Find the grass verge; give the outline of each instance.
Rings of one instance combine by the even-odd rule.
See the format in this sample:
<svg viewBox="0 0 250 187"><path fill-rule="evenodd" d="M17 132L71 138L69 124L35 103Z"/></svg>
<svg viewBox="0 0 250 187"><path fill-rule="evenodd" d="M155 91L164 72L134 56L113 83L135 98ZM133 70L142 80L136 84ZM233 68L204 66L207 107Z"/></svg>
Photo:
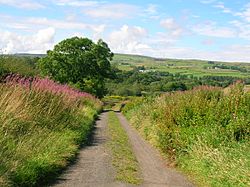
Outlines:
<svg viewBox="0 0 250 187"><path fill-rule="evenodd" d="M223 187L229 187L234 186L245 187L250 186L250 174L249 170L250 162L250 135L250 94L243 91L243 84L236 84L232 86L226 94L221 88L203 87L197 88L191 91L170 93L154 98L140 98L133 100L124 107L123 111L130 121L133 126L141 133L143 137L160 150L165 155L181 170L185 173L199 186L204 186L212 187L216 186Z"/></svg>
<svg viewBox="0 0 250 187"><path fill-rule="evenodd" d="M112 154L112 163L115 168L117 173L116 178L117 180L128 183L133 184L140 184L142 181L140 177L140 171L138 163L134 154L133 153L128 137L125 131L121 126L119 120L114 112L109 112L108 119L108 131L110 136L110 140L108 144L111 150Z"/></svg>

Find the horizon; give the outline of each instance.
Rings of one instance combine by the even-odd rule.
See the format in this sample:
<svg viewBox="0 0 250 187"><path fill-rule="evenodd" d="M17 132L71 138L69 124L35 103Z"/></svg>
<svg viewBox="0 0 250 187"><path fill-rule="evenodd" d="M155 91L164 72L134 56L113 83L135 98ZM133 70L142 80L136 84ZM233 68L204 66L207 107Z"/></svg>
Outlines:
<svg viewBox="0 0 250 187"><path fill-rule="evenodd" d="M193 0L187 1L181 0L177 0L173 2L161 2L160 0L132 1L116 1L112 0L102 1L60 0L46 1L30 0L16 0L6 1L0 0L0 33L2 37L0 39L0 53L14 54L17 53L44 54L56 44L62 40L73 36L86 37L96 41L100 38L106 42L114 53L140 55L155 58L161 58L191 60L207 60L223 62L250 62L250 2L247 0L240 0L236 2L232 2L215 0Z"/></svg>
<svg viewBox="0 0 250 187"><path fill-rule="evenodd" d="M219 62L224 63L236 63L238 64L245 63L249 64L250 62L249 60L249 62L237 61L222 61L207 59L185 58L171 58L165 57L165 58L150 56L137 54L121 53L114 53L114 55L122 55L133 56L137 56L147 58L157 59L170 60L182 60L186 61L184 60L190 61L188 60L193 61L191 60L198 61L211 61L219 63ZM22 55L26 56L25 55L29 56L30 55L35 55L33 56L38 55L38 56L41 55L47 55L46 51L45 53L20 53L4 54L0 54L1 55L18 55L22 56Z"/></svg>

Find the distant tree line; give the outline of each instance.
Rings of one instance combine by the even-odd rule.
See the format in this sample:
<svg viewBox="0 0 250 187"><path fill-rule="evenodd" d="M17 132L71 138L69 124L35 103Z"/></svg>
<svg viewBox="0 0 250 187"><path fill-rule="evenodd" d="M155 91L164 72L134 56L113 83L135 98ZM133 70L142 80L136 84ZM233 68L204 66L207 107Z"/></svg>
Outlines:
<svg viewBox="0 0 250 187"><path fill-rule="evenodd" d="M39 59L39 57L24 56L6 55L0 55L0 77L3 77L11 73L14 73L19 74L23 76L34 76L39 74L39 70L36 65Z"/></svg>
<svg viewBox="0 0 250 187"><path fill-rule="evenodd" d="M244 78L246 79L241 78L226 76L208 76L198 77L191 75L184 75L178 73L174 74L166 72L148 72L142 73L138 70L144 69L140 67L137 67L130 71L122 71L115 68L116 77L113 80L109 79L106 82L106 89L108 94L111 95L134 96L139 96L145 94L155 94L165 92L178 91L182 91L191 89L196 86L203 85L209 85L213 86L226 87L231 84L240 79L241 80L249 84L250 79Z"/></svg>
<svg viewBox="0 0 250 187"><path fill-rule="evenodd" d="M230 66L223 64L219 64L212 66L213 70L214 68L227 69L236 70L244 73L248 72L246 68L238 66L230 65Z"/></svg>

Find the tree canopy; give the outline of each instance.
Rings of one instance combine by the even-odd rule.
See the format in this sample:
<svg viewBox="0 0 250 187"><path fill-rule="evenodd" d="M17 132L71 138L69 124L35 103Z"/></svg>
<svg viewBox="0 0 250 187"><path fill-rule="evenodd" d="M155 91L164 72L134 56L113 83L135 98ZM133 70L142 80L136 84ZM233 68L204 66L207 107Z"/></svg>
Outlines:
<svg viewBox="0 0 250 187"><path fill-rule="evenodd" d="M72 38L66 39L55 45L54 49L47 51L47 56L41 59L38 64L42 74L62 83L67 83L72 85L80 89L91 93L97 95L95 96L102 97L105 93L104 82L104 78L109 78L112 76L112 72L110 62L113 58L113 54L106 43L104 41L100 40L96 43L87 38L73 37Z"/></svg>

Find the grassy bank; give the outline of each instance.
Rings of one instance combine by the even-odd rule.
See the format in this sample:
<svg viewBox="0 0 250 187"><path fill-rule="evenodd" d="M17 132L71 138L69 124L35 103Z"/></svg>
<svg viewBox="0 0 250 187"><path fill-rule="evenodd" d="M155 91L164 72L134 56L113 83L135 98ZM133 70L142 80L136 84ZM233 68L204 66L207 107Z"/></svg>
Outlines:
<svg viewBox="0 0 250 187"><path fill-rule="evenodd" d="M74 157L78 150L80 144L85 142L92 127L93 122L98 110L100 111L101 103L92 96L86 93L82 93L65 86L59 85L47 79L26 79L15 76L7 78L7 83L0 84L0 155L1 159L0 164L0 186L38 186L57 174L57 172L67 165L68 161Z"/></svg>
<svg viewBox="0 0 250 187"><path fill-rule="evenodd" d="M170 158L175 165L186 173L200 186L250 186L250 170L249 172L250 160L250 94L243 91L243 86L239 84L231 87L231 89L226 93L219 88L209 87L201 87L191 91L170 93L156 98L137 99L126 105L124 109L124 113L143 136Z"/></svg>
<svg viewBox="0 0 250 187"><path fill-rule="evenodd" d="M128 137L125 131L121 126L119 120L114 112L109 112L108 125L108 131L110 136L110 140L108 144L111 150L112 154L112 162L115 168L117 173L116 175L116 179L123 182L133 184L139 184L142 182L140 176L139 166L134 154L133 153Z"/></svg>

